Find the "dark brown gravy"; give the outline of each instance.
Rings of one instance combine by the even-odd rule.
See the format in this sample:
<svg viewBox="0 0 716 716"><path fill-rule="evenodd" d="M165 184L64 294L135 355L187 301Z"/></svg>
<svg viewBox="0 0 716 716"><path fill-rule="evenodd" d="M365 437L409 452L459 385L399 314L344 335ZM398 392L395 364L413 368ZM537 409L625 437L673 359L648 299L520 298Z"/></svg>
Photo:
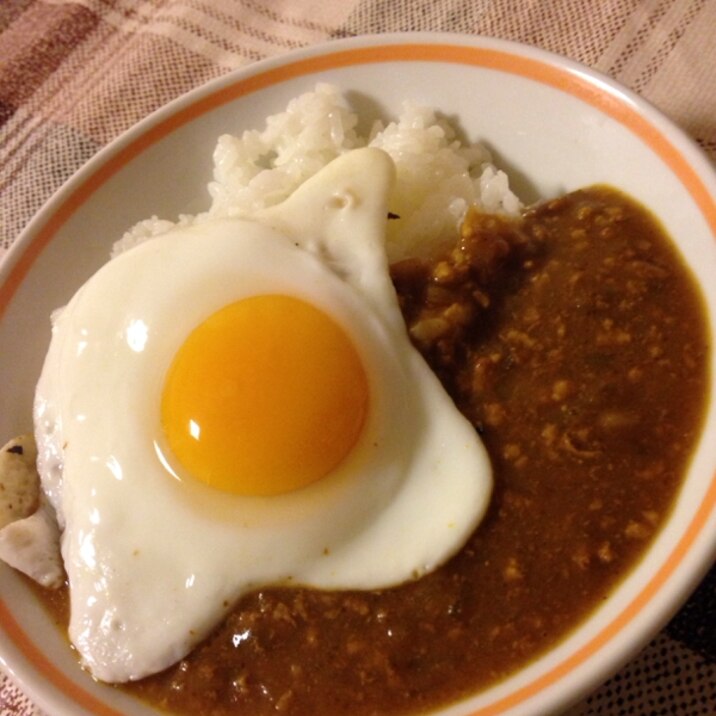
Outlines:
<svg viewBox="0 0 716 716"><path fill-rule="evenodd" d="M508 675L560 640L609 594L642 553L666 517L700 429L707 393L708 336L699 292L670 243L650 215L619 192L595 186L533 208L520 223L471 214L458 246L440 262L410 261L393 267L393 275L414 341L483 438L493 461L496 489L487 517L460 554L438 571L414 583L379 592L325 593L302 589L266 589L243 598L226 622L195 652L164 673L123 688L170 711L183 714L352 714L398 714L419 712L476 691Z"/></svg>

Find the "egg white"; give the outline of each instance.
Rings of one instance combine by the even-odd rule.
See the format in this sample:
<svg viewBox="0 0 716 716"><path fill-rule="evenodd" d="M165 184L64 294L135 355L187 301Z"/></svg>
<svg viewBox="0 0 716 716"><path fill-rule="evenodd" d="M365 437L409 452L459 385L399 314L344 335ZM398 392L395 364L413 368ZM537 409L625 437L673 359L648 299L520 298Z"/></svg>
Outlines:
<svg viewBox="0 0 716 716"><path fill-rule="evenodd" d="M184 656L216 626L239 596L261 585L287 583L334 589L366 589L395 585L436 567L460 548L485 511L492 485L488 458L473 428L458 412L407 336L390 278L384 246L387 202L395 174L391 160L380 150L363 149L336 159L282 204L259 213L252 219L211 220L172 230L130 250L105 265L77 293L54 321L53 336L35 398L36 432L43 485L63 524L62 553L71 589L70 637L92 675L109 683L137 679L163 669ZM330 314L350 335L364 363L369 382L370 412L357 446L330 476L301 490L270 498L241 497L214 490L185 476L168 453L161 434L159 408L165 372L190 331L219 308L245 297L273 292L301 297Z"/></svg>

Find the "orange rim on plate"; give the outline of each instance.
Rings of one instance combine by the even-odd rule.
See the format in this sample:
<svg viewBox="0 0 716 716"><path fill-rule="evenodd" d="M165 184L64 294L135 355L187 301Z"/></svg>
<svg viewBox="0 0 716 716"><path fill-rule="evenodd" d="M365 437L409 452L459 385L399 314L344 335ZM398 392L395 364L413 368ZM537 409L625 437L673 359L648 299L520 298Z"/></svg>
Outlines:
<svg viewBox="0 0 716 716"><path fill-rule="evenodd" d="M0 290L0 318L40 253L72 215L107 181L134 158L176 129L229 102L285 81L320 72L353 66L392 62L430 62L459 64L510 73L557 89L581 100L614 119L641 139L677 176L707 221L712 234L716 237L716 204L709 191L683 154L656 126L646 119L622 96L599 87L591 75L557 67L545 61L525 57L508 51L464 45L404 43L389 43L331 51L277 66L237 80L191 102L149 128L112 155L74 189L54 210L40 227L17 260ZM678 541L654 575L625 608L584 645L548 671L510 694L472 712L471 716L493 716L522 703L553 685L588 659L634 620L670 578L707 523L716 506L716 473L700 506ZM47 680L78 705L99 716L122 716L62 673L44 654L16 621L7 605L0 598L0 624L16 647Z"/></svg>

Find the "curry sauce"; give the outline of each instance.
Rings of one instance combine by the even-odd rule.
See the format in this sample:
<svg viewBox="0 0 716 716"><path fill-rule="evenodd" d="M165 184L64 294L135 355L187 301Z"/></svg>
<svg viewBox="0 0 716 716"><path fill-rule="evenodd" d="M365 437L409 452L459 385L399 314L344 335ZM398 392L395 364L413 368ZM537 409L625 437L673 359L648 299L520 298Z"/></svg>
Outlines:
<svg viewBox="0 0 716 716"><path fill-rule="evenodd" d="M493 464L495 488L488 514L463 550L440 570L412 583L383 591L327 593L305 589L265 589L243 598L223 625L188 657L163 673L123 688L180 714L410 714L454 700L502 679L560 640L606 597L641 555L668 514L699 432L706 400L709 342L700 295L672 245L650 214L618 191L597 185L529 209L518 221L469 212L455 247L436 261L411 260L392 266L392 274L411 338L485 442Z"/></svg>

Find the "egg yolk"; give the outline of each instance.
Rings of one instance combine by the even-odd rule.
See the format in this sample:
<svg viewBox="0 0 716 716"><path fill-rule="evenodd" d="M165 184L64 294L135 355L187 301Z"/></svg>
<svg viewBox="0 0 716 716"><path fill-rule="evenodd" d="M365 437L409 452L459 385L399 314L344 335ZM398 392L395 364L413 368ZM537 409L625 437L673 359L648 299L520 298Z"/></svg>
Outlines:
<svg viewBox="0 0 716 716"><path fill-rule="evenodd" d="M260 295L241 300L219 310L194 329L176 355L166 377L161 404L162 427L173 454L190 475L216 488L241 495L274 495L301 488L329 474L351 451L363 427L369 403L367 376L356 349L342 328L327 314L299 298L281 295Z"/></svg>

